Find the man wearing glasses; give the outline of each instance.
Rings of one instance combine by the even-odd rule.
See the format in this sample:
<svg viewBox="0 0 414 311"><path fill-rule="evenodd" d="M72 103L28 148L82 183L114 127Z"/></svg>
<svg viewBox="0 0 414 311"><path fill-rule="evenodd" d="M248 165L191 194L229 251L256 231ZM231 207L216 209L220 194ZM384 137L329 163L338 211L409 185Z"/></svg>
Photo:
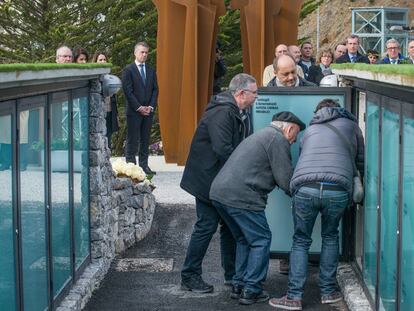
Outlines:
<svg viewBox="0 0 414 311"><path fill-rule="evenodd" d="M66 46L60 46L56 51L56 63L72 63L73 57L73 56L72 52L70 48Z"/></svg>
<svg viewBox="0 0 414 311"><path fill-rule="evenodd" d="M414 40L413 40L408 43L408 57L412 64L413 63L414 65Z"/></svg>
<svg viewBox="0 0 414 311"><path fill-rule="evenodd" d="M242 73L236 75L230 82L229 89L212 97L200 121L193 138L180 186L186 191L195 197L195 203L197 218L190 240L186 256L181 273L181 289L198 293L208 293L213 291L213 286L205 282L202 277L202 262L208 248L210 241L217 229L220 222L221 259L226 285L231 285L232 279L235 273L235 255L236 243L229 229L224 223L212 203L209 196L211 183L232 153L243 139L251 134L249 118L246 110L254 103L257 97L257 87L256 80L250 75Z"/></svg>
<svg viewBox="0 0 414 311"><path fill-rule="evenodd" d="M400 44L397 40L392 38L393 39L389 39L386 43L387 53L386 57L376 63L378 64L401 64L405 59L400 53L401 49Z"/></svg>

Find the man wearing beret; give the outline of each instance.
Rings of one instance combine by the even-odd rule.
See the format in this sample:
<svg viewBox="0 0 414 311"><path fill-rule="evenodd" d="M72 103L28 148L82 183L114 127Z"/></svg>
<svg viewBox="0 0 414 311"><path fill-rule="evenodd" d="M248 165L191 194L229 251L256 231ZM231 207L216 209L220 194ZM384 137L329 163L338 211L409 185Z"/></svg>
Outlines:
<svg viewBox="0 0 414 311"><path fill-rule="evenodd" d="M315 114L303 136L300 147L301 152L290 183L290 190L293 195L293 211L294 232L290 260L289 278L287 294L281 298L272 298L268 303L274 307L286 310L302 310L302 300L307 273L308 252L312 242L311 237L315 221L319 213L321 214L321 227L322 245L320 257L319 284L322 304L336 303L342 299L342 295L338 288L336 278L339 250L338 226L352 195L353 188L354 166L363 173L364 161L364 147L362 133L354 116L332 99L323 99L316 108Z"/></svg>
<svg viewBox="0 0 414 311"><path fill-rule="evenodd" d="M264 211L267 203L267 195L277 186L289 194L289 183L293 172L290 147L296 140L297 134L305 128L305 124L291 112L280 112L273 117L270 125L246 138L236 149L229 158L212 183L210 191L210 198L236 240L236 273L233 278L233 289L230 298L239 299L240 304L248 305L257 302L263 302L269 300L269 294L261 288L268 271L271 235Z"/></svg>

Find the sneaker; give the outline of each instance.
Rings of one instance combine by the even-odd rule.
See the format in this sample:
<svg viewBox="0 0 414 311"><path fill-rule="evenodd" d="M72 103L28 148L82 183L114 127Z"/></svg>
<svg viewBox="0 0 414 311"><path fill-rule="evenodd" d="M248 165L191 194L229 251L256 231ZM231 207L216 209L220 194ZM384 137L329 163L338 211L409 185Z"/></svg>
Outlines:
<svg viewBox="0 0 414 311"><path fill-rule="evenodd" d="M287 259L280 259L279 262L279 273L284 275L288 275L289 273L289 260Z"/></svg>
<svg viewBox="0 0 414 311"><path fill-rule="evenodd" d="M269 292L267 292L263 290L261 292L257 293L252 292L247 290L242 290L239 300L239 304L246 305L250 305L255 303L268 301L270 297L268 293Z"/></svg>
<svg viewBox="0 0 414 311"><path fill-rule="evenodd" d="M321 303L324 304L329 304L338 302L342 300L343 298L343 297L342 293L338 291L334 291L334 292L330 294L324 295L321 296Z"/></svg>
<svg viewBox="0 0 414 311"><path fill-rule="evenodd" d="M205 282L204 281L200 276L196 277L193 277L187 280L182 280L181 283L181 289L187 291L191 291L195 293L208 293L213 292L214 288L213 286Z"/></svg>
<svg viewBox="0 0 414 311"><path fill-rule="evenodd" d="M289 310L302 310L302 300L298 299L290 299L286 296L284 296L280 298L273 298L269 300L269 305L280 309Z"/></svg>
<svg viewBox="0 0 414 311"><path fill-rule="evenodd" d="M238 285L234 285L232 288L232 293L231 291L230 298L233 299L239 299L241 294L243 290L243 287Z"/></svg>

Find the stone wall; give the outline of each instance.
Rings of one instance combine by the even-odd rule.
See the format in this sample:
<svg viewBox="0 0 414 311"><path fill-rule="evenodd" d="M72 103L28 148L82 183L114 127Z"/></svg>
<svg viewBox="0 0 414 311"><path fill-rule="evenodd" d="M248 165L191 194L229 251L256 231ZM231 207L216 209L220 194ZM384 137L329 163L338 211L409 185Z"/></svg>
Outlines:
<svg viewBox="0 0 414 311"><path fill-rule="evenodd" d="M73 287L57 309L58 311L81 310L90 298L94 289L96 289L108 271L111 263L115 256L145 237L151 226L156 203L150 186L143 183L135 184L128 178L119 178L115 177L110 161L110 152L107 145L105 115L104 107L101 94L101 83L95 79L91 84L89 116L89 134L90 140L89 153L90 202L91 246L91 261Z"/></svg>

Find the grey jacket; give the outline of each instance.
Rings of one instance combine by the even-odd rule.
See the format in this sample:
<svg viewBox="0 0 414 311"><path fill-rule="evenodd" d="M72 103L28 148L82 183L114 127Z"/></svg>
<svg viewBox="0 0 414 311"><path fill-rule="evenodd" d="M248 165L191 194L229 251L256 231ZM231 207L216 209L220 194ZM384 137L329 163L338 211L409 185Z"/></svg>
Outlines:
<svg viewBox="0 0 414 311"><path fill-rule="evenodd" d="M210 192L210 199L230 207L262 211L266 208L268 194L277 186L288 193L289 191L289 184L293 171L291 160L290 145L279 128L270 125L246 138L236 149L213 181Z"/></svg>
<svg viewBox="0 0 414 311"><path fill-rule="evenodd" d="M292 195L302 186L310 183L319 182L328 182L337 184L341 186L350 193L352 193L353 177L353 170L352 161L356 161L357 168L363 175L364 161L364 145L362 133L354 116L343 108L336 108L326 107L319 110L311 121L301 141L300 154L290 185ZM340 131L350 142L353 146L354 152L351 160L349 155L348 146L338 136L334 131L323 125L323 123L329 123Z"/></svg>

